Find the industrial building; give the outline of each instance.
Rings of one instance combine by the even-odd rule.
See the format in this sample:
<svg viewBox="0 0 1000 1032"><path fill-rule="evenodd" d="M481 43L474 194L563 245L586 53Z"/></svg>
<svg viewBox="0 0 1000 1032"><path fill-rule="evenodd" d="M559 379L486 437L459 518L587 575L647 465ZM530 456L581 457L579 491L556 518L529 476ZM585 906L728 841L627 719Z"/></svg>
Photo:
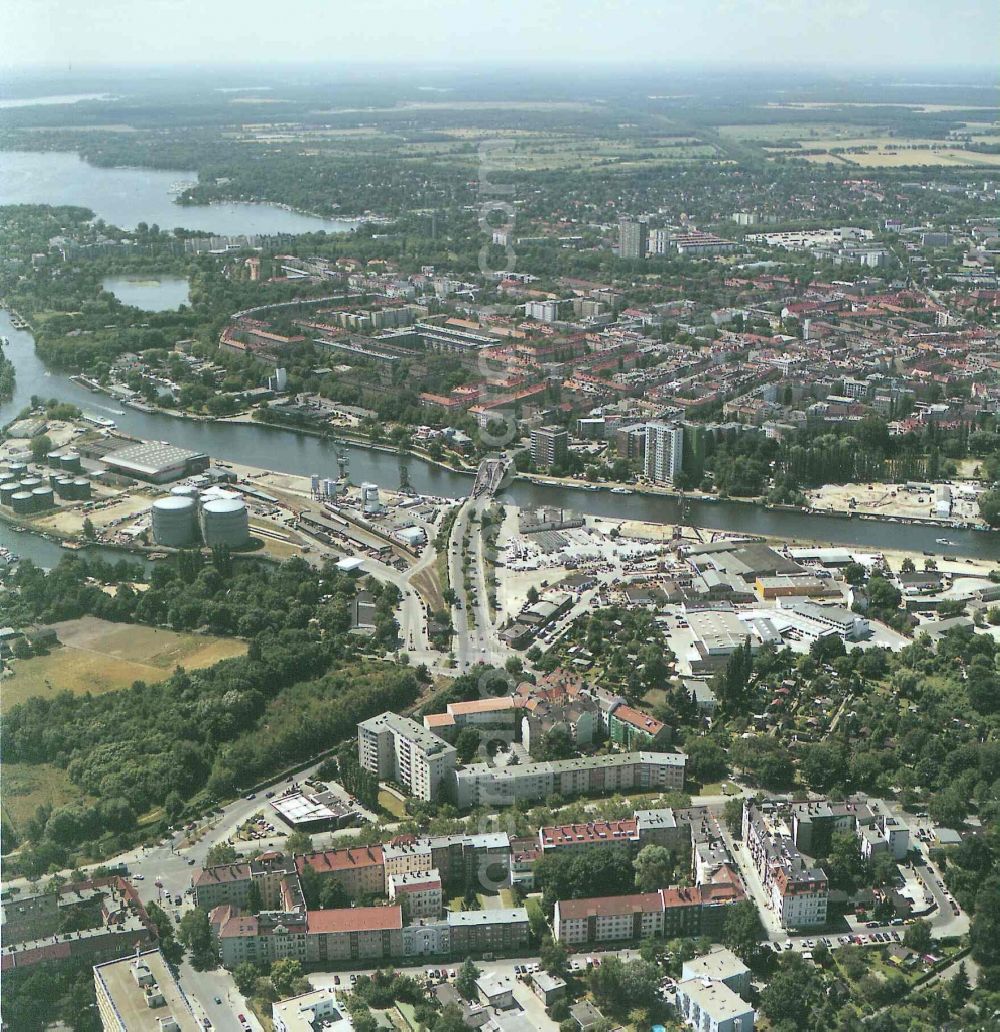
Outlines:
<svg viewBox="0 0 1000 1032"><path fill-rule="evenodd" d="M166 483L189 475L207 470L209 466L209 458L207 454L159 442L140 442L117 450L104 456L103 461L113 471L141 480L157 483Z"/></svg>

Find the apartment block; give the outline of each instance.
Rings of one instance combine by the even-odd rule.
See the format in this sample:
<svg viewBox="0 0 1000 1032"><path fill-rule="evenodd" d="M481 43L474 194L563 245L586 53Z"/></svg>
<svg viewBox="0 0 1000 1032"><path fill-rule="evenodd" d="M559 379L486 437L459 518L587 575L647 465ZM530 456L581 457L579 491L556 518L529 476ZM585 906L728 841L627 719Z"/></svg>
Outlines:
<svg viewBox="0 0 1000 1032"><path fill-rule="evenodd" d="M485 764L473 764L456 771L457 803L461 809L483 803L498 806L510 805L518 801L536 801L556 792L565 797L633 789L656 791L682 790L684 782L686 756L679 752L630 752L601 756L585 757L496 768Z"/></svg>
<svg viewBox="0 0 1000 1032"><path fill-rule="evenodd" d="M415 721L391 712L387 711L358 724L359 761L362 767L376 774L380 779L397 782L409 791L413 797L427 801L435 801L447 790L455 769L457 752L453 747Z"/></svg>
<svg viewBox="0 0 1000 1032"><path fill-rule="evenodd" d="M743 840L768 895L769 905L779 918L782 927L791 928L818 926L826 923L829 888L826 873L797 848L790 829L783 819L774 813L759 809L752 803L745 802L743 813Z"/></svg>
<svg viewBox="0 0 1000 1032"><path fill-rule="evenodd" d="M568 453L568 432L560 426L545 426L531 430L530 441L530 447L532 460L536 467L549 467L560 463L565 460Z"/></svg>
<svg viewBox="0 0 1000 1032"><path fill-rule="evenodd" d="M653 422L645 426L645 445L644 449L645 475L655 483L662 484L672 484L683 465L683 428L676 424Z"/></svg>
<svg viewBox="0 0 1000 1032"><path fill-rule="evenodd" d="M681 981L677 986L676 1001L677 1009L685 1023L698 1032L752 1032L755 1021L754 1009L723 982L696 978Z"/></svg>
<svg viewBox="0 0 1000 1032"><path fill-rule="evenodd" d="M104 1032L200 1032L201 1026L195 1015L191 1004L159 950L151 950L95 965L93 971L98 1013Z"/></svg>
<svg viewBox="0 0 1000 1032"><path fill-rule="evenodd" d="M372 894L381 895L386 889L385 867L382 847L378 845L367 846L310 853L296 858L296 867L300 877L307 866L322 879L329 879L337 882L350 897Z"/></svg>

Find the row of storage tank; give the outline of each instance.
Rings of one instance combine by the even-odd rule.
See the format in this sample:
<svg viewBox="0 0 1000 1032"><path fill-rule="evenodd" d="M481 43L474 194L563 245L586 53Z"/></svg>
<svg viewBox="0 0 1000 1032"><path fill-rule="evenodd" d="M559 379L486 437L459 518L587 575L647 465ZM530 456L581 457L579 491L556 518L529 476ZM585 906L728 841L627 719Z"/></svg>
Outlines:
<svg viewBox="0 0 1000 1032"><path fill-rule="evenodd" d="M78 500L91 498L91 482L85 477L72 477L66 472L50 473L47 478L48 483L21 463L11 463L6 470L0 472L0 504L10 507L18 514L27 514L53 508L56 496L63 500Z"/></svg>
<svg viewBox="0 0 1000 1032"><path fill-rule="evenodd" d="M211 488L201 493L193 487L180 486L172 489L171 494L152 502L152 527L153 539L156 544L171 547L183 547L197 543L199 539L208 547L222 546L239 547L246 545L249 540L248 512L244 501L237 494L217 488Z"/></svg>

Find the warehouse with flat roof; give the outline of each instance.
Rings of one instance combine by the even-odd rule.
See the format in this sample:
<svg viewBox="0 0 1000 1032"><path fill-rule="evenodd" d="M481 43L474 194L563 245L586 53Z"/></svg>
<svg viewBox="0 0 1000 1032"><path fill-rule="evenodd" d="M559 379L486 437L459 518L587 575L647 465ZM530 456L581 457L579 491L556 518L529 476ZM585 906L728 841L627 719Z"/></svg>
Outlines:
<svg viewBox="0 0 1000 1032"><path fill-rule="evenodd" d="M173 481L209 469L209 458L207 454L160 442L140 442L114 451L104 456L103 462L115 472L138 479L158 483Z"/></svg>

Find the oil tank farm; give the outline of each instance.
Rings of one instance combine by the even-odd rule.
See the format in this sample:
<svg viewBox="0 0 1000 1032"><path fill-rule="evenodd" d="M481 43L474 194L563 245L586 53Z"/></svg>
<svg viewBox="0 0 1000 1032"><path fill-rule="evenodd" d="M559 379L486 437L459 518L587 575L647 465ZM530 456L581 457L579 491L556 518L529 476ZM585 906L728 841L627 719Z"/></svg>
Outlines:
<svg viewBox="0 0 1000 1032"><path fill-rule="evenodd" d="M218 497L204 501L201 508L201 521L202 535L205 545L209 547L221 546L234 547L244 547L249 540L248 514L245 503L240 498L226 497Z"/></svg>
<svg viewBox="0 0 1000 1032"><path fill-rule="evenodd" d="M170 547L185 547L195 542L197 534L197 507L195 498L171 495L154 501L152 507L152 528L154 543Z"/></svg>

